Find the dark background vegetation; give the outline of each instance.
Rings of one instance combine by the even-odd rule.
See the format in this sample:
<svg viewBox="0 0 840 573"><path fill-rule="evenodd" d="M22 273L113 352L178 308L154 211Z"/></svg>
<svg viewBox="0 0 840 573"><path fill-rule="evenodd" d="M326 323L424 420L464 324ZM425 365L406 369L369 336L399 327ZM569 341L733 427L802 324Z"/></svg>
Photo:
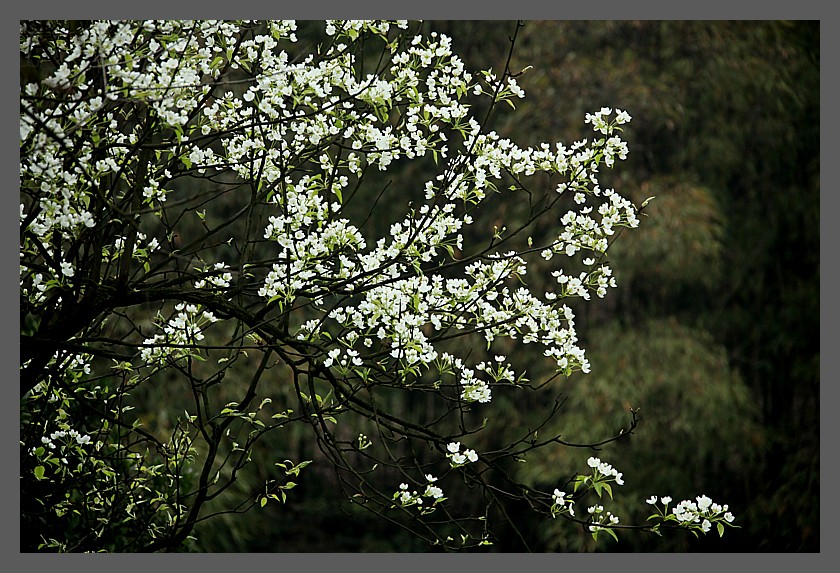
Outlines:
<svg viewBox="0 0 840 573"><path fill-rule="evenodd" d="M513 73L532 65L518 80L528 93L514 112L505 107L493 113L498 132L524 145L590 137L583 115L604 106L627 110L634 118L625 134L631 151L629 158L601 180L639 203L654 195L640 229L623 235L609 254L620 284L605 299L577 307L580 335L592 364L592 373L567 379L563 411L552 428L572 442L595 440L627 425L628 408L639 408L641 423L633 435L597 453L624 472L627 484L616 511L626 523L644 521L650 508L641 501L652 493L681 499L702 493L730 506L742 528L699 540L686 533L660 537L626 533L595 545L586 533L511 506L510 511L531 551L666 551L819 552L819 22L548 21L524 24L510 66ZM426 551L430 549L375 517L364 514L339 497L330 472L308 472L285 506L209 522L199 530L195 549L207 551ZM438 21L423 25L451 36L455 48L471 70L504 67L515 22ZM550 489L593 453L559 446L519 465L519 479ZM493 401L502 428L523 428L549 405L536 393L516 402ZM392 171L387 174L393 207L427 174ZM499 221L512 226L517 216L516 197L496 197ZM526 548L512 531L497 537L493 551L522 551ZM300 437L295 456L318 457L304 436ZM537 363L529 372L531 380L552 375ZM261 446L289 451L288 433L280 443ZM546 279L533 271L528 280L535 285ZM392 218L380 211L384 231ZM485 234L479 223L472 232Z"/></svg>

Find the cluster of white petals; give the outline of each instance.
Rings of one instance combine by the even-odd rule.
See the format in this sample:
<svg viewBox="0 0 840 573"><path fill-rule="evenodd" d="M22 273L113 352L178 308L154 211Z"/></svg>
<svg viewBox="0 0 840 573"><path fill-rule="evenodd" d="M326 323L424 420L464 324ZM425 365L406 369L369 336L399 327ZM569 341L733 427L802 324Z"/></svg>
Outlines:
<svg viewBox="0 0 840 573"><path fill-rule="evenodd" d="M422 506L424 502L424 497L430 499L433 503L445 500L443 491L439 486L433 485L438 479L430 474L426 474L425 476L427 483L421 494L416 490L409 490L408 483L401 483L398 490L395 493L393 497L401 506L406 507L415 505Z"/></svg>
<svg viewBox="0 0 840 573"><path fill-rule="evenodd" d="M684 500L675 505L672 509L673 514L679 522L708 523L708 517L712 517L723 512L726 514L725 520L729 522L734 520L732 514L728 512L728 505L722 505L715 503L707 495L696 496L696 500Z"/></svg>
<svg viewBox="0 0 840 573"><path fill-rule="evenodd" d="M598 458L594 457L590 457L587 461L587 465L600 475L606 477L612 477L617 485L624 485L623 477L623 473L617 471L614 467L607 463L602 461Z"/></svg>
<svg viewBox="0 0 840 573"><path fill-rule="evenodd" d="M85 445L91 443L91 438L88 434L83 434L72 428L69 430L57 430L53 432L48 436L44 436L40 439L44 445L52 449L56 449L55 441L68 436L74 439L77 445Z"/></svg>
<svg viewBox="0 0 840 573"><path fill-rule="evenodd" d="M144 341L144 347L140 354L144 363L150 365L160 364L169 359L177 360L186 357L194 352L193 346L198 342L204 339L204 329L218 320L212 312L201 309L198 305L180 303L175 306L175 311L172 317L165 321L158 315L157 326L163 331Z"/></svg>
<svg viewBox="0 0 840 573"><path fill-rule="evenodd" d="M660 499L655 495L645 500L649 504L655 506L660 500L665 509L660 511L660 517L673 520L682 526L697 529L705 533L710 531L714 523L718 523L718 530L722 531L723 524L731 525L735 520L734 514L730 512L728 504L720 504L715 502L709 497L705 495L697 496L694 500L688 499L681 501L671 508L671 512L667 514L667 509L672 500L671 496L664 496Z"/></svg>
<svg viewBox="0 0 840 573"><path fill-rule="evenodd" d="M450 461L451 467L457 467L465 465L469 463L475 462L479 459L477 454L473 449L464 448L462 451L460 442L452 442L447 445L447 457Z"/></svg>

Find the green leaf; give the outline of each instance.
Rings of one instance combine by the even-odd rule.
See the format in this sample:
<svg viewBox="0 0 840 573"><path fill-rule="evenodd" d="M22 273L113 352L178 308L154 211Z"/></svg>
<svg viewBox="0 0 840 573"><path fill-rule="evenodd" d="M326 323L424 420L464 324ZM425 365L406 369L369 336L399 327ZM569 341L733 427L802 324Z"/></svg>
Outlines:
<svg viewBox="0 0 840 573"><path fill-rule="evenodd" d="M40 465L34 468L34 474L37 479L40 480L44 479L45 468L41 465Z"/></svg>
<svg viewBox="0 0 840 573"><path fill-rule="evenodd" d="M262 497L260 501L260 506L263 507L267 504L267 499L266 497Z"/></svg>
<svg viewBox="0 0 840 573"><path fill-rule="evenodd" d="M387 122L389 109L385 106L375 105L374 108L374 112L378 119L383 123Z"/></svg>
<svg viewBox="0 0 840 573"><path fill-rule="evenodd" d="M717 529L720 537L722 537L724 533L724 528L725 530L723 523L719 522L718 524L717 522Z"/></svg>
<svg viewBox="0 0 840 573"><path fill-rule="evenodd" d="M611 529L604 529L617 543L618 539L616 533Z"/></svg>

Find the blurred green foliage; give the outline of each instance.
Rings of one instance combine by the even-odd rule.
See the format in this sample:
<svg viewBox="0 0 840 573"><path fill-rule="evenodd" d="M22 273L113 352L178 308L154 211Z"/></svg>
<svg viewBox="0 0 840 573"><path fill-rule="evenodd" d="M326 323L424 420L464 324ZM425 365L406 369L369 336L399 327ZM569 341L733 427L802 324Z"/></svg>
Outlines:
<svg viewBox="0 0 840 573"><path fill-rule="evenodd" d="M819 551L819 22L536 22L528 24L511 68L534 66L520 81L528 94L508 132L524 137L583 137L575 121L588 110L602 105L627 109L634 118L627 132L631 153L615 183L638 204L653 195L639 231L622 236L610 253L620 285L610 306L585 311L589 331L582 335L594 368L589 380L570 381L569 395L582 413L576 427L571 410L563 421L572 427L608 428L613 418L602 419L591 400L613 399L635 407L646 398L641 426L627 444L615 444L602 454L623 470L628 459L627 483L653 485L653 474L666 478L670 495L714 484L715 496L730 501L744 528L716 545L703 541L681 546L623 539L620 550L671 550L680 548L751 551ZM683 395L681 415L660 410L661 400ZM669 468L688 468L682 484ZM646 463L631 463L644 450L652 458ZM552 538L546 548L562 549L564 544ZM542 479L564 475L548 471Z"/></svg>
<svg viewBox="0 0 840 573"><path fill-rule="evenodd" d="M564 441L583 444L597 442L628 427L630 409L638 410L639 425L635 432L598 452L588 448L572 448L558 445L521 465L519 473L528 484L570 491L565 480L585 466L588 456L601 456L625 475L621 497L614 502L600 502L627 523L643 523L652 509L641 501L653 495L674 497L675 503L697 491L723 503L731 489L727 482L742 481L756 462L763 438L754 402L739 375L730 368L724 347L716 344L707 333L681 325L674 319L655 319L628 326L615 322L590 331L587 352L594 369L587 377L577 377L564 384L568 398L555 422L540 433L548 435L561 434ZM540 529L546 550L605 549L604 542L594 543L590 536L557 519ZM626 535L620 536L624 548L655 550L685 550L690 535L668 535L661 538ZM579 501L577 512L582 513L595 499Z"/></svg>

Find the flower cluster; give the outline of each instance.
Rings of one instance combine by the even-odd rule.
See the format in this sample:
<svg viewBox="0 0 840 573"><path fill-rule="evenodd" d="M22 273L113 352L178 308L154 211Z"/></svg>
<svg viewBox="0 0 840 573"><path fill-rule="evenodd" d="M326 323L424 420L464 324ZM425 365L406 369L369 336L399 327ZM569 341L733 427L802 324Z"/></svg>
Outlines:
<svg viewBox="0 0 840 573"><path fill-rule="evenodd" d="M407 483L401 483L398 490L394 493L393 498L400 506L405 507L417 506L421 507L421 512L425 514L435 510L433 506L446 500L444 496L443 491L439 486L433 485L437 481L436 477L430 474L425 474L427 484L422 494L415 490L409 491L409 487ZM427 503L424 507L424 497L431 501L431 506Z"/></svg>
<svg viewBox="0 0 840 573"><path fill-rule="evenodd" d="M461 442L452 442L447 445L447 457L450 461L450 464L453 468L465 465L468 463L475 462L479 459L477 454L474 450L466 448L461 451Z"/></svg>
<svg viewBox="0 0 840 573"><path fill-rule="evenodd" d="M593 479L597 480L600 478L613 478L613 481L618 485L624 485L623 477L623 473L619 472L609 464L595 457L590 457L587 461L588 466L593 469Z"/></svg>
<svg viewBox="0 0 840 573"><path fill-rule="evenodd" d="M505 363L506 357L502 355L496 355L493 362L481 362L476 365L476 369L483 372L492 378L494 383L501 383L503 382L514 383L515 379L515 374L509 363Z"/></svg>
<svg viewBox="0 0 840 573"><path fill-rule="evenodd" d="M75 463L80 459L86 458L88 454L86 447L92 444L98 450L102 443L92 441L91 436L71 428L57 430L41 437L39 446L33 446L29 448L29 453L36 459L39 464L34 470L37 479L44 479L47 468L53 468L58 479L72 469L71 462Z"/></svg>
<svg viewBox="0 0 840 573"><path fill-rule="evenodd" d="M172 177L166 168L155 169L148 158L130 156L143 130L142 126L127 127L119 102L144 101L162 129L169 127L182 134L190 112L208 92L211 84L201 79L216 79L225 65L224 46L214 44L216 39L234 37L239 27L236 23L211 21L191 22L169 21L148 22L100 21L77 27L73 33L57 24L53 33L40 39L27 28L33 24L21 22L20 46L21 56L36 60L50 53L64 54L63 60L43 81L22 86L20 125L20 177L22 188L38 192L21 204L22 242L21 279L31 277L31 286L21 283L22 290L36 303L41 302L44 290L77 277L76 263L65 256L79 248L68 248L85 233L100 224L101 208L94 207L103 200L95 191L125 187L142 190L142 200L148 204L166 201L164 182ZM134 253L154 250L138 233L133 245L123 245ZM54 278L27 271L44 268L43 261L55 261ZM161 152L177 157L183 150L181 141ZM115 204L125 204L128 197L117 195L108 200ZM127 170L136 172L138 181L127 181ZM201 151L201 160L207 160L207 149ZM94 82L93 76L102 72L102 77ZM86 137L77 136L84 129Z"/></svg>
<svg viewBox="0 0 840 573"><path fill-rule="evenodd" d="M202 289L207 288L215 290L225 289L229 287L232 279L232 274L226 270L226 265L223 263L215 263L212 268L205 266L202 272L205 276L194 283L195 289Z"/></svg>
<svg viewBox="0 0 840 573"><path fill-rule="evenodd" d="M600 204L597 210L601 220L597 220L590 215L593 210L591 206L583 207L580 212L569 211L559 220L563 225L563 231L551 247L540 252L545 260L551 260L555 255L560 253L571 256L584 249L589 250L597 254L603 254L609 246L609 237L615 234L615 227L636 228L639 224L636 207L629 201L610 189L602 191L596 186L592 194L603 196L607 200ZM585 196L579 192L580 199L584 200Z"/></svg>
<svg viewBox="0 0 840 573"><path fill-rule="evenodd" d="M704 533L710 532L713 524L717 524L718 535L723 536L725 526L738 527L734 525L735 516L729 511L728 505L715 503L712 499L705 495L701 495L692 500L684 500L675 505L668 514L668 507L673 498L669 496L663 496L660 501L656 496L652 496L645 501L657 509L657 514L651 515L648 520L659 520L663 522L674 522L680 526ZM662 502L662 508L657 505L658 501Z"/></svg>
<svg viewBox="0 0 840 573"><path fill-rule="evenodd" d="M586 462L592 471L590 475L577 475L574 481L574 492L577 492L582 487L592 488L600 498L605 491L611 498L613 497L612 482L619 486L624 485L623 474L619 472L609 464L600 460L600 458L590 457Z"/></svg>
<svg viewBox="0 0 840 573"><path fill-rule="evenodd" d="M615 110L616 116L612 121L608 121L606 117L612 114L613 109L606 107L602 107L599 111L592 114L587 113L585 117L585 123L591 123L596 131L606 135L612 132L616 126L628 123L631 119L630 115L625 111L618 109Z"/></svg>
<svg viewBox="0 0 840 573"><path fill-rule="evenodd" d="M52 449L55 449L55 440L69 436L74 439L78 445L82 445L90 443L91 439L89 435L79 433L76 429L71 429L68 431L62 430L58 430L51 433L50 436L44 436L40 439L44 445Z"/></svg>
<svg viewBox="0 0 840 573"><path fill-rule="evenodd" d="M556 487L552 494L552 504L550 509L552 518L555 518L556 516L566 512L573 517L575 516L573 505L574 505L574 500L566 498L566 493L557 488Z"/></svg>
<svg viewBox="0 0 840 573"><path fill-rule="evenodd" d="M487 382L481 379L475 378L473 369L462 367L460 382L462 386L462 392L461 397L467 403L475 402L484 403L490 402L491 398L491 389Z"/></svg>
<svg viewBox="0 0 840 573"><path fill-rule="evenodd" d="M608 527L613 525L617 525L620 521L618 517L609 511L605 511L603 505L596 504L588 508L588 513L590 516L590 524L587 529L594 535L600 531L607 531L615 537L615 534Z"/></svg>
<svg viewBox="0 0 840 573"><path fill-rule="evenodd" d="M202 309L197 305L180 303L175 306L176 314L166 321L159 315L156 322L163 332L144 340L145 346L141 352L141 357L145 364L162 364L168 359L178 360L195 353L194 344L204 339L204 329L218 320L212 312Z"/></svg>
<svg viewBox="0 0 840 573"><path fill-rule="evenodd" d="M351 345L358 339L368 347L377 342L387 349L397 372L408 381L441 357L429 339L429 324L434 332L477 329L489 343L501 336L541 343L563 373L590 370L582 349L578 347L570 308L556 305L557 298L581 296L588 299L590 289L602 296L616 283L606 265L567 282L557 274L560 291L546 293L547 305L524 287L512 291L508 283L527 274L526 262L514 253L495 253L466 265L464 278L444 277L417 269L462 245L461 229L473 220L457 206L481 202L506 173L524 177L541 171L568 176L566 187L601 198L599 222L587 215L592 206L567 216L565 233L545 251L573 256L583 247L603 253L615 225L636 226L634 207L611 189L601 193L596 177L598 163L626 154L618 139L593 143L522 148L492 132L485 133L460 102L472 77L461 73L462 63L452 54L449 38L432 34L429 43L417 38L402 52L395 46L391 55L390 84L375 78L356 79L346 72L349 54L337 47L333 58L315 66L290 65L284 54L262 63L262 72L241 101L230 93L204 111L208 129L231 132L224 136L225 160L244 175L251 172L254 152L265 158L261 167L265 183L282 189L271 197L279 213L270 217L264 234L282 249L258 294L285 305L304 293L315 308L337 281L349 292L362 291L359 301L324 310L327 320L310 320L296 333L300 339L333 341L327 327L335 320ZM394 158L424 154L427 149L446 157L459 142L448 140L441 128L457 124L464 138L457 150L470 150L471 162L449 160L446 171L424 185L428 202L391 225L390 235L371 244L356 226L341 217L343 191L365 162L385 168ZM341 137L352 151L346 160L324 153L318 156L321 174L283 175L282 163L308 145L317 145L327 136ZM457 366L464 401L487 403L491 398L490 383L476 377L472 368ZM247 130L229 130L231 126L247 124L260 112L289 119L266 129L278 131L256 145ZM384 112L402 104L402 134L375 114L361 116L352 98ZM331 109L330 113L297 115L287 101L293 92L300 108ZM354 25L326 24L338 38L348 38L359 32ZM521 98L521 90L509 77L502 92ZM608 133L630 119L621 111L609 124ZM515 374L508 369L493 373L501 380L513 380ZM282 151L266 142L285 140L292 142ZM325 364L343 363L333 349ZM341 102L340 93L350 94L351 100ZM349 355L345 366L358 365ZM606 122L603 109L596 116ZM485 74L491 85L498 80Z"/></svg>
<svg viewBox="0 0 840 573"><path fill-rule="evenodd" d="M327 358L324 359L323 364L326 367L337 366L342 371L346 371L347 368L351 366L361 366L363 362L357 351L351 348L345 350L343 358L341 355L343 350L339 348L334 348L327 353Z"/></svg>

